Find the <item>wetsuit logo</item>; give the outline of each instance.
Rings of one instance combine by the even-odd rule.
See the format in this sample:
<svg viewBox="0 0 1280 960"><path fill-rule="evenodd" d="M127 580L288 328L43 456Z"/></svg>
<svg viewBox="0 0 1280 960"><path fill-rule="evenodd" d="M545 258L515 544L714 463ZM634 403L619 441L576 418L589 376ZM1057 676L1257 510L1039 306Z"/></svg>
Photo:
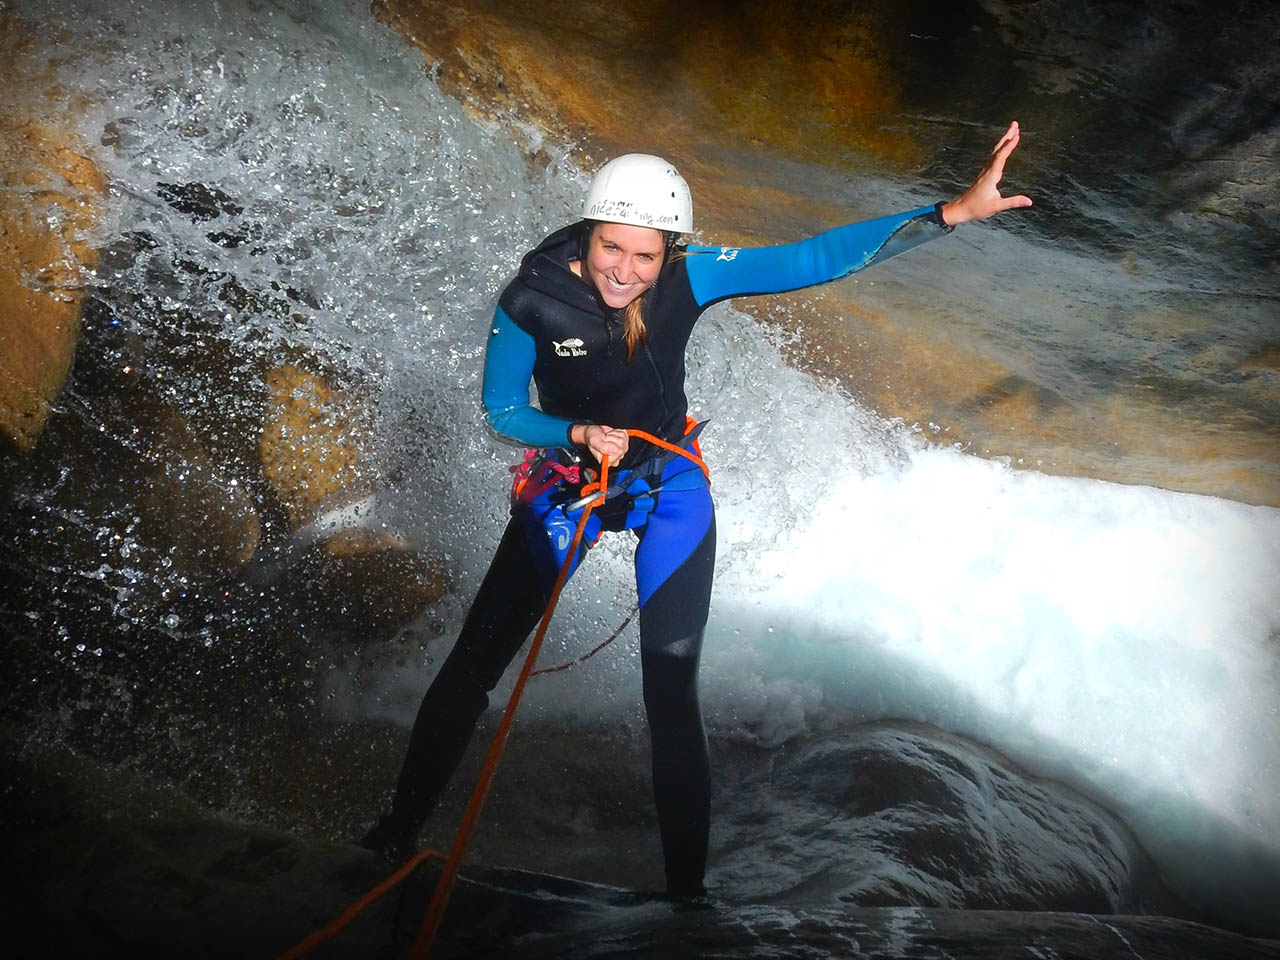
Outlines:
<svg viewBox="0 0 1280 960"><path fill-rule="evenodd" d="M578 338L569 338L562 342L552 341L555 352L558 356L565 357L576 357L585 356L587 352L584 347L584 343L582 339Z"/></svg>
<svg viewBox="0 0 1280 960"><path fill-rule="evenodd" d="M717 262L722 261L733 261L740 251L740 248L735 248L721 247L721 251L717 258Z"/></svg>

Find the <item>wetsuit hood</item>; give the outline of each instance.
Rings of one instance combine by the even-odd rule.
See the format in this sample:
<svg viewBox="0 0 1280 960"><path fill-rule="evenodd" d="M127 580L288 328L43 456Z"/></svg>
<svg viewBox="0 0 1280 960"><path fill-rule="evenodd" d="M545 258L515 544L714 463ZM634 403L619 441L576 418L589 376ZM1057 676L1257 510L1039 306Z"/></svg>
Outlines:
<svg viewBox="0 0 1280 960"><path fill-rule="evenodd" d="M530 288L578 309L616 319L615 311L605 305L589 279L577 275L567 266L571 260L582 259L582 249L589 225L583 220L555 231L549 235L523 257L518 276Z"/></svg>
<svg viewBox="0 0 1280 960"><path fill-rule="evenodd" d="M588 314L600 317L606 337L605 355L612 358L615 333L615 327L622 328L624 310L608 307L589 278L574 273L568 266L570 260L576 259L582 262L585 274L585 250L590 224L585 221L580 221L552 233L522 259L518 277L529 288Z"/></svg>

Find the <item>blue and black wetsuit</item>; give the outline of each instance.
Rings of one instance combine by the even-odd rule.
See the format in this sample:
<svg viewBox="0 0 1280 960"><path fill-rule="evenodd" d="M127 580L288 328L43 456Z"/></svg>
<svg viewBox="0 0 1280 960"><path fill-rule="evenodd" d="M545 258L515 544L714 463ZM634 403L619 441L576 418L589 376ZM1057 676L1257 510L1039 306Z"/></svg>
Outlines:
<svg viewBox="0 0 1280 960"><path fill-rule="evenodd" d="M490 328L482 398L493 429L532 448L568 448L573 425L589 422L638 429L678 444L686 434L685 349L695 321L711 305L731 297L783 292L834 280L903 252L948 231L936 206L880 219L841 227L800 243L768 248L686 247L683 256L670 257L645 295L646 334L628 361L619 312L603 306L592 285L572 272L569 262L579 258L588 224L579 223L553 233L525 257L518 274L502 294ZM669 894L683 896L701 893L709 833L710 766L695 682L715 561L715 518L707 480L694 463L638 440L630 445L609 486L618 493L592 513L574 568L603 531L629 529L638 536L635 565L639 603L644 700L650 728L654 782ZM569 508L577 491L553 486L532 500L517 504L455 645L424 698L416 720L391 812L374 831L372 846L393 837L411 841L459 762L488 696L543 613L579 517ZM531 379L537 389L538 407L528 400Z"/></svg>

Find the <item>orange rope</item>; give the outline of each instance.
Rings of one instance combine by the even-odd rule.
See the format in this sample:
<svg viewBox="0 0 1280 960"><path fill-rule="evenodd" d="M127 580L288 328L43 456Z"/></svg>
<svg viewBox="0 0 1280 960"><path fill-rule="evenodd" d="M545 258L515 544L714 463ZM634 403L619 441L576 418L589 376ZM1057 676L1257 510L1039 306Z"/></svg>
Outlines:
<svg viewBox="0 0 1280 960"><path fill-rule="evenodd" d="M539 626L493 741L478 781L464 815L410 955L412 960L425 960L437 932L477 821L512 725L518 704L528 680L560 594L565 584L588 519L597 502L603 500L608 478L608 456L601 459L600 481L583 488L583 496L599 491L600 496L586 505Z"/></svg>
<svg viewBox="0 0 1280 960"><path fill-rule="evenodd" d="M331 939L344 928L362 911L411 874L422 862L430 857L444 859L444 855L435 849L426 848L416 854L393 874L363 895L327 926L314 932L280 955L276 960L299 960L323 943Z"/></svg>
<svg viewBox="0 0 1280 960"><path fill-rule="evenodd" d="M640 430L627 429L626 433L630 436L638 438L684 457L697 465L709 481L709 468L701 457L700 446L695 438L693 444L695 453ZM694 422L690 419L688 423L693 426Z"/></svg>
<svg viewBox="0 0 1280 960"><path fill-rule="evenodd" d="M412 960L425 960L438 929L510 731L518 704L533 667L592 510L603 501L608 485L608 456L602 458L599 482L582 487L582 495L600 494L586 504L544 613L490 749L480 776L460 824L448 857L429 847L420 851L389 877L361 897L326 927L316 931L280 955L276 960L299 960L342 930L364 909L406 878L428 857L446 860L411 954ZM709 471L696 440L693 445L698 455L640 430L627 429L628 434L685 457L695 463L709 479ZM614 635L578 660L583 662L608 645L630 621L630 615ZM566 669L566 665L538 673Z"/></svg>

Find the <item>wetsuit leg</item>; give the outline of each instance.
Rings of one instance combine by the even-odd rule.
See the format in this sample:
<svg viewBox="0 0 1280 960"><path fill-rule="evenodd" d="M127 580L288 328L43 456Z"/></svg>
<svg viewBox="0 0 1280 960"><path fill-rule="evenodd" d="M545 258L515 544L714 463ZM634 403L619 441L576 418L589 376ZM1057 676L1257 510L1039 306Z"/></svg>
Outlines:
<svg viewBox="0 0 1280 960"><path fill-rule="evenodd" d="M454 646L425 694L417 715L390 812L361 843L394 856L412 849L413 841L463 757L479 718L488 705L488 696L541 617L547 601L539 561L530 545L542 535L528 517L511 518Z"/></svg>
<svg viewBox="0 0 1280 960"><path fill-rule="evenodd" d="M663 846L668 895L681 898L704 895L703 881L707 855L710 818L710 778L708 752L697 690L697 677L703 632L707 621L715 557L715 526L709 491L705 489L663 493L641 535L635 561L642 599L640 621L644 700L650 729L654 792ZM655 574L664 578L654 586Z"/></svg>

